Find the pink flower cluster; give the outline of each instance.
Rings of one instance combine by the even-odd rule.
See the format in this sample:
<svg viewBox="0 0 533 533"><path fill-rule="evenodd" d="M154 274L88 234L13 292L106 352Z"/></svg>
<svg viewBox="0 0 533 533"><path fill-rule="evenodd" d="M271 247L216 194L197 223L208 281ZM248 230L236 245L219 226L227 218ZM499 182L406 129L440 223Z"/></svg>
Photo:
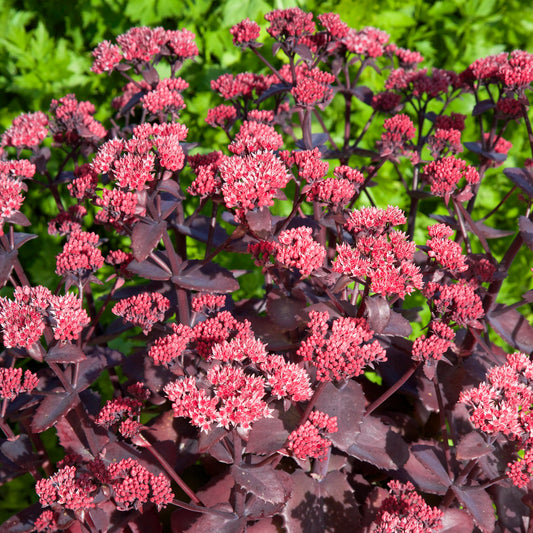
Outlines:
<svg viewBox="0 0 533 533"><path fill-rule="evenodd" d="M68 509L76 511L89 509L95 507L94 498L93 493L97 490L97 486L93 482L90 475L86 472L78 472L76 466L66 466L48 478L38 480L36 484L36 490L40 503L43 507L56 504Z"/></svg>
<svg viewBox="0 0 533 533"><path fill-rule="evenodd" d="M461 141L461 131L454 129L442 129L438 128L428 141L428 148L430 149L432 157L436 159L444 157L448 155L455 155L463 151L463 147Z"/></svg>
<svg viewBox="0 0 533 533"><path fill-rule="evenodd" d="M163 168L173 171L177 171L183 167L185 156L180 142L186 139L188 130L184 125L177 123L152 124L144 123L134 128L133 135L128 141L116 138L109 140L100 147L92 162L92 170L97 173L108 173L115 181L119 188L131 191L141 191L146 188L147 183L153 181L157 161ZM101 201L104 205L109 203L103 197Z"/></svg>
<svg viewBox="0 0 533 533"><path fill-rule="evenodd" d="M140 294L121 300L113 307L112 312L117 316L122 317L124 321L132 323L135 326L141 327L145 335L151 331L153 325L164 320L165 312L170 308L170 301L158 292L145 292Z"/></svg>
<svg viewBox="0 0 533 533"><path fill-rule="evenodd" d="M188 193L195 196L207 197L221 194L222 181L218 172L220 166L227 157L220 151L215 151L207 154L203 154L193 155L188 157L188 163L195 174L196 178L187 190Z"/></svg>
<svg viewBox="0 0 533 533"><path fill-rule="evenodd" d="M329 167L328 161L323 161L320 150L317 147L312 150L291 151L282 151L278 154L289 168L296 166L299 178L310 183L321 180L328 173ZM350 180L350 176L342 176L346 177Z"/></svg>
<svg viewBox="0 0 533 533"><path fill-rule="evenodd" d="M510 55L506 52L482 58L475 61L461 74L461 78L467 83L472 86L479 84L497 84L509 89L518 91L522 91L530 85L533 80L533 54L520 50L514 50Z"/></svg>
<svg viewBox="0 0 533 533"><path fill-rule="evenodd" d="M29 348L39 340L47 325L51 326L56 340L64 341L77 339L82 330L89 322L89 318L81 305L81 300L70 293L63 296L54 295L46 288L41 286L33 287L16 287L13 300L6 298L0 298L0 324L3 330L3 342L5 347Z"/></svg>
<svg viewBox="0 0 533 533"><path fill-rule="evenodd" d="M167 113L171 113L176 116L180 111L186 107L181 92L189 87L189 84L180 77L164 79L160 81L155 89L144 95L141 99L144 108L152 114L156 114L160 112Z"/></svg>
<svg viewBox="0 0 533 533"><path fill-rule="evenodd" d="M315 32L315 25L312 13L307 13L298 8L290 8L286 9L276 9L269 12L264 17L270 24L266 31L274 38L278 40L285 40L294 37L300 37L305 34L311 34Z"/></svg>
<svg viewBox="0 0 533 533"><path fill-rule="evenodd" d="M134 397L122 397L107 401L105 405L100 411L98 415L95 419L95 424L108 428L118 426L119 433L126 438L131 438L139 433L142 427L139 421L142 405L142 401L148 398L151 392L144 387L142 383L138 383L129 387L127 392Z"/></svg>
<svg viewBox="0 0 533 533"><path fill-rule="evenodd" d="M351 247L347 242L337 246L337 257L333 266L334 271L357 279L361 281L367 277L370 281L370 291L386 296L396 294L402 298L423 286L422 275L418 266L414 264L415 243L408 240L405 233L397 230L392 230L391 226L405 223L405 216L399 208L389 206L386 210L375 208L362 208L351 213L344 226L353 234L355 245Z"/></svg>
<svg viewBox="0 0 533 533"><path fill-rule="evenodd" d="M237 112L234 106L230 105L221 104L208 110L206 120L205 118L206 123L213 127L219 127L223 129L229 128L233 123L237 116Z"/></svg>
<svg viewBox="0 0 533 533"><path fill-rule="evenodd" d="M21 368L0 368L0 398L5 399L12 400L22 393L26 392L30 392L38 386L39 380L38 376L27 369L24 373L24 376Z"/></svg>
<svg viewBox="0 0 533 533"><path fill-rule="evenodd" d="M271 412L263 398L266 394L264 378L245 374L241 368L228 365L220 366L215 364L206 374L207 379L210 389L199 389L194 377L180 379L165 386L164 391L172 403L174 417L186 417L190 419L192 424L207 433L214 422L228 430L231 426L238 426L245 430L250 429L253 422L262 418L267 418L271 416Z"/></svg>
<svg viewBox="0 0 533 533"><path fill-rule="evenodd" d="M418 99L432 99L447 94L451 88L454 89L460 85L459 77L455 72L433 68L429 75L427 69L413 70L402 68L397 69L392 70L385 84L385 89L402 93Z"/></svg>
<svg viewBox="0 0 533 533"><path fill-rule="evenodd" d="M464 177L468 184L475 184L479 182L480 178L478 173L474 167L467 165L465 161L454 157L447 157L431 162L423 168L422 178L428 182L431 188L431 192L448 200L460 181Z"/></svg>
<svg viewBox="0 0 533 533"><path fill-rule="evenodd" d="M93 52L94 61L91 70L97 74L113 71L122 60L136 64L140 62L148 62L160 55L170 57L171 61L181 61L198 55L198 49L194 41L195 35L187 30L165 30L160 27L153 28L145 27L136 27L117 37L118 46L108 41L101 42Z"/></svg>
<svg viewBox="0 0 533 533"><path fill-rule="evenodd" d="M184 378L168 384L164 392L173 403L174 416L190 418L192 424L207 433L215 423L226 428L238 426L245 430L250 429L252 423L260 418L271 417L271 412L264 398L269 392L276 399L289 398L295 401L307 401L312 395L309 378L305 370L297 365L286 362L282 356L268 354L263 343L254 337L248 321L239 322L226 310L213 317L201 322L191 329L184 326L174 326L175 334L161 339L156 351L162 351L163 344L169 348L168 360L175 359L188 344L201 356L214 364L204 368L205 375ZM249 374L245 371L251 364L259 373Z"/></svg>
<svg viewBox="0 0 533 533"><path fill-rule="evenodd" d="M258 97L270 84L264 76L254 73L244 72L234 76L231 74L224 74L215 80L211 80L211 88L222 96L226 100L233 100L241 97L247 99L251 99L253 95L254 89Z"/></svg>
<svg viewBox="0 0 533 533"><path fill-rule="evenodd" d="M491 437L501 433L511 440L517 442L517 448L525 450L524 457L509 465L508 475L515 485L522 488L530 482L533 475L533 413L530 408L533 403L533 363L526 354L519 352L507 355L507 360L504 365L491 368L487 374L485 381L479 384L477 388L470 389L461 393L459 401L466 404L473 409L470 419L474 426Z"/></svg>
<svg viewBox="0 0 533 533"><path fill-rule="evenodd" d="M194 312L202 312L205 314L211 314L217 311L225 306L226 300L226 295L202 294L197 294L192 298L191 307Z"/></svg>
<svg viewBox="0 0 533 533"><path fill-rule="evenodd" d="M119 510L141 509L143 504L151 502L157 505L158 509L164 508L167 504L172 502L174 496L170 487L170 481L163 474L155 475L150 472L136 460L132 458L128 458L109 465L106 472L109 481L109 485L112 487L115 501Z"/></svg>
<svg viewBox="0 0 533 533"><path fill-rule="evenodd" d="M433 321L429 324L429 328L432 333L427 337L423 335L417 338L414 342L412 348L412 358L416 361L439 361L447 350L452 346L452 342L455 337L454 331L444 323L439 321Z"/></svg>
<svg viewBox="0 0 533 533"><path fill-rule="evenodd" d="M99 237L96 233L88 232L77 231L70 233L61 253L57 255L56 262L56 273L59 275L71 274L80 278L98 270L103 266L104 259L98 247L99 241Z"/></svg>
<svg viewBox="0 0 533 533"><path fill-rule="evenodd" d="M271 206L277 189L285 187L290 179L288 170L282 161L270 151L265 151L243 156L235 156L225 159L220 166L220 173L222 180L222 185L221 189L226 207L236 209L235 219L240 222L246 213L258 207Z"/></svg>
<svg viewBox="0 0 533 533"><path fill-rule="evenodd" d="M327 433L334 433L338 431L337 422L337 417L330 417L325 413L318 411L312 411L307 420L289 435L287 447L298 459L303 460L310 458L314 458L320 460L325 460L331 445L331 441L322 436Z"/></svg>
<svg viewBox="0 0 533 533"><path fill-rule="evenodd" d="M107 131L100 122L96 121L93 116L96 110L93 104L87 101L78 102L74 94L69 94L57 100L52 100L50 107L50 111L53 117L50 127L50 131L55 141L59 143L65 143L74 147L81 139L96 141L105 138Z"/></svg>
<svg viewBox="0 0 533 533"><path fill-rule="evenodd" d="M379 149L381 157L395 159L397 156L407 154L410 146L410 141L414 138L416 131L411 119L406 114L398 114L386 120L384 124L385 131L377 145Z"/></svg>
<svg viewBox="0 0 533 533"><path fill-rule="evenodd" d="M312 238L312 227L303 227L294 228L281 232L278 237L279 242L275 248L275 256L277 261L286 267L298 269L302 277L307 277L314 271L321 267L326 257L326 249Z"/></svg>
<svg viewBox="0 0 533 533"><path fill-rule="evenodd" d="M466 258L463 254L460 244L449 239L453 234L453 230L448 226L444 224L436 224L428 227L428 232L431 238L427 240L426 244L429 249L427 253L430 258L434 258L437 263L450 270L456 272L463 272L467 270L468 266L465 262Z"/></svg>
<svg viewBox="0 0 533 533"><path fill-rule="evenodd" d="M188 343L194 338L193 330L188 326L181 324L171 324L174 333L157 339L149 350L148 355L153 360L155 365L163 365L167 366L174 362L184 351L187 347Z"/></svg>
<svg viewBox="0 0 533 533"><path fill-rule="evenodd" d="M257 23L246 18L242 21L231 28L230 31L233 37L233 44L237 46L246 46L256 41L259 36L260 32L260 28Z"/></svg>
<svg viewBox="0 0 533 533"><path fill-rule="evenodd" d="M329 73L322 71L317 68L306 69L291 91L297 105L304 107L308 107L326 103L332 98L333 92L329 85L335 81L335 76Z"/></svg>
<svg viewBox="0 0 533 533"><path fill-rule="evenodd" d="M481 299L475 291L475 287L464 282L445 285L434 282L428 282L425 286L423 292L424 296L430 301L435 313L441 316L442 320L446 322L452 321L461 326L480 327L479 320L484 317L484 311Z"/></svg>
<svg viewBox="0 0 533 533"><path fill-rule="evenodd" d="M377 340L370 342L374 335L374 331L369 328L365 318L342 317L334 320L330 327L328 323L329 316L327 312L310 311L309 315L310 321L307 326L311 331L310 336L302 342L296 353L306 361L310 361L317 370L317 380L322 381L337 381L361 375L366 366L386 360L386 353Z"/></svg>
<svg viewBox="0 0 533 533"><path fill-rule="evenodd" d="M368 26L358 31L350 27L342 40L342 43L345 47L347 51L354 53L360 56L365 56L371 58L381 57L385 52L385 46L388 42L390 37L387 33L376 28Z"/></svg>
<svg viewBox="0 0 533 533"><path fill-rule="evenodd" d="M87 510L95 507L97 498L102 502L102 496L109 498L110 494L109 489L101 490L105 484L112 489L112 496L119 510L140 509L143 504L150 502L154 503L160 509L172 501L174 496L171 490L169 480L163 474L155 475L150 472L136 460L131 457L105 466L101 460L95 460L87 463L87 470L82 470L75 466L65 466L56 472L53 476L37 481L36 489L41 506L58 506L75 511Z"/></svg>
<svg viewBox="0 0 533 533"><path fill-rule="evenodd" d="M32 148L38 146L48 133L47 124L48 126L48 117L43 112L39 111L34 113L23 114L14 119L11 126L1 135L1 147L10 146L18 148Z"/></svg>
<svg viewBox="0 0 533 533"><path fill-rule="evenodd" d="M398 532L427 533L436 533L442 529L442 519L444 514L439 508L428 505L420 495L416 493L415 488L411 482L402 483L397 481L389 481L390 495L383 501L372 529L372 533L394 533Z"/></svg>
<svg viewBox="0 0 533 533"><path fill-rule="evenodd" d="M249 154L253 152L264 151L274 151L279 149L283 144L283 138L272 126L256 121L252 120L250 121L244 121L234 139L228 147L229 151L238 155Z"/></svg>
<svg viewBox="0 0 533 533"><path fill-rule="evenodd" d="M22 190L26 189L22 180L33 177L35 173L36 169L35 165L27 160L24 159L20 160L10 160L0 161L0 235L3 235L3 223L19 210L23 202Z"/></svg>

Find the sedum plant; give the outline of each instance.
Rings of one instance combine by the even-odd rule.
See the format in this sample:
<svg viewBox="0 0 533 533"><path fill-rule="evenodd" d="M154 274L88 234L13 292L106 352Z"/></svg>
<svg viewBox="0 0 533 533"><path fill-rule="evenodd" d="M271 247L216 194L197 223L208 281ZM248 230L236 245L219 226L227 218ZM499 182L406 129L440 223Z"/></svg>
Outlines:
<svg viewBox="0 0 533 533"><path fill-rule="evenodd" d="M533 249L533 135L528 114L533 55L520 50L479 59L462 72L422 67L422 55L389 42L389 35L373 27L352 29L336 13L314 16L297 8L271 11L266 17L271 50L259 43L259 24L246 19L231 29L234 44L265 65L264 72L225 73L210 82L221 103L205 112L206 128L218 128L227 138L226 146L203 145L202 138L191 138L182 115L193 87L178 73L199 51L189 30L136 27L94 49L92 72L125 78L122 93L111 101L109 129L94 118L95 105L69 94L53 101L48 111L23 114L1 135L0 185L0 462L3 483L28 472L35 480L36 503L9 518L0 531L514 531L531 527L533 328L520 310L533 300L526 286L511 304L497 302L513 263ZM58 214L47 225L63 248L54 258L55 286L32 285L18 251L36 235L14 229L32 225L24 214L24 193L31 187L51 197ZM508 129L522 128L532 150L532 157L516 168L501 168L513 146L504 138ZM488 212L479 212L491 172L502 173L506 188ZM234 268L234 257L246 259L261 281L251 295L240 292L241 269ZM484 223L504 212L511 198L522 215L505 230ZM403 191L402 207L376 200L392 184ZM61 448L61 460L53 460L44 432L54 432ZM452 111L458 101L473 101L469 116ZM477 137L462 138L468 122Z"/></svg>

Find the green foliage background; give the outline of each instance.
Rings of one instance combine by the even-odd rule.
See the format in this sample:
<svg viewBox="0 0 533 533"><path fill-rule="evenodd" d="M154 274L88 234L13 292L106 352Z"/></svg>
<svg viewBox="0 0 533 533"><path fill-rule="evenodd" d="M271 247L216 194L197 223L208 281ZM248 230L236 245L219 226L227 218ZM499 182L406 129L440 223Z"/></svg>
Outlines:
<svg viewBox="0 0 533 533"><path fill-rule="evenodd" d="M0 0L0 129L7 128L14 117L22 113L48 109L51 100L74 92L79 100L90 100L98 109L96 117L109 127L111 97L117 95L122 84L120 79L90 73L92 49L105 38L111 40L135 25L160 25L168 29L189 29L196 34L200 55L195 62L188 62L183 74L193 90L185 93L187 108L182 120L190 127L189 140L200 140L206 149L221 149L227 142L224 135L204 126L207 109L221 102L211 91L209 82L222 73L263 68L252 54L243 54L233 46L229 28L247 16L264 26L264 14L274 8L300 7L316 14L332 11L339 13L345 22L357 29L370 25L389 32L392 41L400 46L420 51L425 57L424 65L460 71L477 58L505 50L524 49L533 52L530 36L533 32L533 5L519 0L443 0L439 1L367 0L172 0ZM32 283L54 287L58 278L53 274L54 256L60 248L58 241L47 236L46 220L56 214L53 204L42 198L38 191L30 192L24 204L24 211L33 223L31 231L43 237L26 245L21 251L22 264L29 270ZM32 480L25 476L0 487L0 523L32 501L36 501ZM509 188L507 179L496 169L485 179L494 185L480 204L481 212L488 211ZM522 286L532 255L523 254L515 266L503 294L521 295L528 287ZM392 183L385 184L374 193L377 203L402 205L405 201ZM518 205L511 203L505 217L489 221L493 226L514 228L519 211ZM519 165L527 154L521 130L510 138L514 145L514 164ZM242 278L243 291L250 294L257 285L258 278ZM56 443L54 434L45 440L53 456ZM228 265L234 268L250 268L241 258ZM432 207L428 202L423 209L425 214L430 214ZM502 254L506 244L502 242Z"/></svg>

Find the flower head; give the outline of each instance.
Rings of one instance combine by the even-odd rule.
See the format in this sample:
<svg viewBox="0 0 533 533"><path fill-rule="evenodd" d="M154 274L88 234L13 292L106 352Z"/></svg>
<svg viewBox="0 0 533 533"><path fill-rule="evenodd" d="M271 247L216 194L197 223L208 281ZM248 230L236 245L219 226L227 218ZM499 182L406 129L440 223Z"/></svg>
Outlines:
<svg viewBox="0 0 533 533"><path fill-rule="evenodd" d="M275 252L276 260L285 266L298 269L302 277L307 277L315 270L321 267L326 256L326 249L312 238L312 228L303 226L282 231L278 236L279 243L276 247Z"/></svg>
<svg viewBox="0 0 533 533"><path fill-rule="evenodd" d="M437 533L442 527L442 522L443 512L438 508L429 506L417 492L411 482L402 483L397 481L389 482L390 493L389 497L384 500L381 506L375 522L376 526L372 531L379 533L389 533L400 531L407 533Z"/></svg>
<svg viewBox="0 0 533 533"><path fill-rule="evenodd" d="M163 321L165 313L170 308L170 301L158 292L145 292L122 300L113 307L112 312L116 315L122 317L124 320L142 328L145 335L149 333L155 323Z"/></svg>
<svg viewBox="0 0 533 533"><path fill-rule="evenodd" d="M289 435L288 442L288 448L298 459L303 460L311 457L320 460L325 460L331 445L330 441L322 435L329 433L333 433L338 431L337 424L337 417L330 417L324 413L319 411L313 411L306 422L300 426Z"/></svg>
<svg viewBox="0 0 533 533"><path fill-rule="evenodd" d="M362 374L367 365L386 360L385 350L380 346L377 340L370 342L374 335L364 318L348 318L342 317L333 321L332 326L328 325L328 313L312 311L309 315L310 321L308 326L312 333L301 345L297 352L304 360L309 361L317 368L317 380L322 381L338 381Z"/></svg>

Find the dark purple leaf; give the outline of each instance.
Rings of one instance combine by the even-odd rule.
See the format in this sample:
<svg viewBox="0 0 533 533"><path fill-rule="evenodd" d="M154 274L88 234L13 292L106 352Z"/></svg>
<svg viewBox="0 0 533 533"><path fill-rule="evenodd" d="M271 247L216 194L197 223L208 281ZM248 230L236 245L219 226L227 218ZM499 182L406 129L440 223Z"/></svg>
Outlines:
<svg viewBox="0 0 533 533"><path fill-rule="evenodd" d="M198 453L198 446L197 431L185 418L175 418L172 410L167 410L151 421L148 429L144 430L143 434L147 435L149 440L154 448L164 457L167 462L173 465L174 469L179 473L196 461Z"/></svg>
<svg viewBox="0 0 533 533"><path fill-rule="evenodd" d="M144 533L148 532L153 533L162 533L163 531L159 514L155 506L144 508L143 509L142 513L132 513L134 518L127 523L127 527L122 530L124 531L130 530L134 533ZM109 501L104 504L110 507L104 511L108 520L113 518L113 512L116 508L116 505L111 501ZM103 524L99 527L99 531L112 531L112 528L101 527L105 525Z"/></svg>
<svg viewBox="0 0 533 533"><path fill-rule="evenodd" d="M478 102L474 107L472 113L473 116L477 116L487 111L495 108L496 106L492 100L488 99ZM473 143L464 143L465 145L468 144L475 144Z"/></svg>
<svg viewBox="0 0 533 533"><path fill-rule="evenodd" d="M442 519L442 529L439 530L439 533L471 533L474 529L474 523L472 518L464 510L449 508L444 511L444 515Z"/></svg>
<svg viewBox="0 0 533 533"><path fill-rule="evenodd" d="M533 301L533 289L531 289L525 292L522 296L524 302L528 303L532 303Z"/></svg>
<svg viewBox="0 0 533 533"><path fill-rule="evenodd" d="M73 181L76 177L75 173L72 171L62 171L57 177L54 181L54 183L58 184L63 183L67 183Z"/></svg>
<svg viewBox="0 0 533 533"><path fill-rule="evenodd" d="M291 89L291 85L283 83L278 83L269 87L266 91L262 92L260 97L256 101L257 105L258 104L268 99L270 96L275 95L282 93L287 92Z"/></svg>
<svg viewBox="0 0 533 533"><path fill-rule="evenodd" d="M93 432L97 447L101 450L109 443L108 431L103 428L98 428L95 432L95 427L90 426L88 419L80 418L75 411L71 411L65 416L59 418L54 425L60 444L67 454L76 454L84 457L89 449L89 445L86 435L91 434L88 432Z"/></svg>
<svg viewBox="0 0 533 533"><path fill-rule="evenodd" d="M514 184L521 188L523 192L525 192L528 197L533 198L533 177L531 173L528 169L518 168L507 168L502 171Z"/></svg>
<svg viewBox="0 0 533 533"><path fill-rule="evenodd" d="M246 528L246 533L278 533L278 528L273 522L271 518L265 518L261 519L252 525L248 525ZM267 512L263 512L260 516L265 516ZM252 513L255 515L259 516L259 513ZM261 503L261 501L258 502Z"/></svg>
<svg viewBox="0 0 533 533"><path fill-rule="evenodd" d="M38 503L35 503L26 508L8 519L2 524L0 526L0 533L23 533L35 531L34 523L43 510L42 506ZM61 525L66 528L69 522L74 521L65 513L63 513L68 521Z"/></svg>
<svg viewBox="0 0 533 533"><path fill-rule="evenodd" d="M159 182L157 186L157 190L168 193L175 198L182 199L183 195L180 187L178 183L172 179L166 179Z"/></svg>
<svg viewBox="0 0 533 533"><path fill-rule="evenodd" d="M240 518L235 514L231 517L222 516L217 514L209 513L200 514L198 519L191 525L187 529L183 529L179 526L172 529L173 533L181 532L186 533L205 533L210 531L220 533L243 533L246 523L246 518ZM233 510L229 504L220 504L214 507L216 509L230 513ZM197 512L195 516L199 516ZM177 520L173 525L176 525Z"/></svg>
<svg viewBox="0 0 533 533"><path fill-rule="evenodd" d="M9 223L21 226L30 226L31 224L30 220L22 213L20 211L16 211L4 220Z"/></svg>
<svg viewBox="0 0 533 533"><path fill-rule="evenodd" d="M262 207L247 212L245 216L249 228L260 238L265 239L272 233L272 219L270 211L268 207Z"/></svg>
<svg viewBox="0 0 533 533"><path fill-rule="evenodd" d="M250 432L246 448L247 452L254 454L268 454L273 453L282 448L290 434L284 427L282 421L278 418L264 418L254 422Z"/></svg>
<svg viewBox="0 0 533 533"><path fill-rule="evenodd" d="M456 455L457 459L462 461L467 460L476 459L485 455L493 451L494 450L494 446L487 443L483 437L478 432L469 432L461 438L456 447Z"/></svg>
<svg viewBox="0 0 533 533"><path fill-rule="evenodd" d="M323 145L327 142L329 138L327 134L323 133L316 133L311 136L312 148L319 147ZM296 145L302 150L306 149L305 143L304 143L303 139L299 139L301 140L296 141Z"/></svg>
<svg viewBox="0 0 533 533"><path fill-rule="evenodd" d="M481 489L469 488L464 490L452 485L452 490L461 504L472 517L479 528L485 533L493 533L495 522L495 512L492 504L492 500L485 490Z"/></svg>
<svg viewBox="0 0 533 533"><path fill-rule="evenodd" d="M207 433L201 432L199 437L198 448L199 453L208 453L221 462L227 464L233 464L233 456L225 445L221 442L229 432L224 427L215 427Z"/></svg>
<svg viewBox="0 0 533 533"><path fill-rule="evenodd" d="M306 307L306 301L297 299L293 297L287 297L280 291L272 291L268 294L267 301L267 314L272 320L284 330L293 330L301 325L302 321L300 317L302 312Z"/></svg>
<svg viewBox="0 0 533 533"><path fill-rule="evenodd" d="M276 56L277 52L280 50L281 46L281 42L277 41L272 46L272 55L275 56Z"/></svg>
<svg viewBox="0 0 533 533"><path fill-rule="evenodd" d="M368 87L364 86L357 86L350 91L354 96L364 103L368 105L372 105L372 101L374 94L372 90Z"/></svg>
<svg viewBox="0 0 533 533"><path fill-rule="evenodd" d="M482 148L480 142L465 142L464 145L467 149L484 157L491 160L498 162L502 162L507 159L507 155L493 151L487 151Z"/></svg>
<svg viewBox="0 0 533 533"><path fill-rule="evenodd" d="M83 361L86 357L83 351L79 347L69 342L64 344L58 344L51 348L46 355L44 359L48 362L65 363L75 363Z"/></svg>
<svg viewBox="0 0 533 533"><path fill-rule="evenodd" d="M395 433L388 427L376 418L370 416L366 416L360 426L360 431L354 443L346 450L348 454L362 461L370 463L382 469L389 470L396 470L406 462L409 456L407 445L399 434Z"/></svg>
<svg viewBox="0 0 533 533"><path fill-rule="evenodd" d="M155 280L159 280L161 281L170 279L171 274L166 271L162 268L151 261L147 260L140 262L133 260L128 264L127 269L130 272L146 279Z"/></svg>
<svg viewBox="0 0 533 533"><path fill-rule="evenodd" d="M201 261L192 260L186 263L180 274L172 277L171 281L178 286L187 289L192 290L221 293L230 293L239 289L239 284L230 271L215 263L207 263L198 268Z"/></svg>
<svg viewBox="0 0 533 533"><path fill-rule="evenodd" d="M18 252L14 250L7 253L0 251L0 286L4 286L8 279L14 264L17 258Z"/></svg>
<svg viewBox="0 0 533 533"><path fill-rule="evenodd" d="M447 472L437 454L435 448L425 445L413 445L410 449L420 463L426 467L429 471L436 475L441 483L446 486L450 486L452 483Z"/></svg>
<svg viewBox="0 0 533 533"><path fill-rule="evenodd" d="M131 238L131 246L134 259L139 262L143 262L157 245L167 228L167 225L165 221L155 222L149 222L141 221L136 224L133 230Z"/></svg>
<svg viewBox="0 0 533 533"><path fill-rule="evenodd" d="M192 219L187 219L184 224L176 224L176 228L183 234L205 243L208 239L209 231L211 224L211 217L200 215ZM228 233L220 224L216 223L212 242L213 246L218 246L228 239Z"/></svg>
<svg viewBox="0 0 533 533"><path fill-rule="evenodd" d="M69 393L62 393L45 397L39 406L32 420L31 425L32 431L36 433L42 432L53 426L59 419L66 414L80 402L78 394L76 391Z"/></svg>
<svg viewBox="0 0 533 533"><path fill-rule="evenodd" d="M505 237L514 234L514 231L504 230L499 230L499 229L487 226L483 221L479 220L474 222L475 225L480 235L481 235L487 239L493 239Z"/></svg>
<svg viewBox="0 0 533 533"><path fill-rule="evenodd" d="M41 465L42 460L34 453L32 444L29 438L26 434L21 434L16 436L14 440L2 440L0 444L0 460L5 466L6 460L11 462L19 469L23 471L29 471L30 469L37 468Z"/></svg>
<svg viewBox="0 0 533 533"><path fill-rule="evenodd" d="M166 219L174 212L176 208L180 203L180 201L174 198L161 199L161 218Z"/></svg>
<svg viewBox="0 0 533 533"><path fill-rule="evenodd" d="M388 323L382 332L383 335L392 335L402 337L409 337L412 332L412 328L409 321L401 314L397 312L391 310L390 319Z"/></svg>
<svg viewBox="0 0 533 533"><path fill-rule="evenodd" d="M313 55L309 47L305 45L301 44L297 44L294 48L294 52L300 56L300 57L306 61L312 62L313 60Z"/></svg>
<svg viewBox="0 0 533 533"><path fill-rule="evenodd" d="M439 476L430 470L418 460L414 454L410 454L409 459L401 469L399 473L403 481L411 480L418 490L432 494L444 495L447 491L449 487L449 481L445 484L442 483Z"/></svg>
<svg viewBox="0 0 533 533"><path fill-rule="evenodd" d="M377 295L370 297L366 297L364 301L364 316L367 320L369 326L375 333L379 334L383 333L389 322L391 313L390 304L384 297Z"/></svg>
<svg viewBox="0 0 533 533"><path fill-rule="evenodd" d="M140 90L140 91L134 94L130 99L121 109L119 113L122 116L126 116L132 108L136 106L144 95L144 91Z"/></svg>
<svg viewBox="0 0 533 533"><path fill-rule="evenodd" d="M338 432L327 435L333 444L343 451L347 451L360 436L360 428L365 408L365 400L361 385L359 383L350 380L344 385L342 389L338 389L331 383L327 383L319 397L316 404L316 409L329 415L337 417Z"/></svg>
<svg viewBox="0 0 533 533"><path fill-rule="evenodd" d="M513 485L506 486L498 485L490 487L489 491L496 506L496 510L498 517L498 524L504 527L506 531L513 532L518 532L527 531L527 526L530 519L530 510L523 500L524 492Z"/></svg>
<svg viewBox="0 0 533 533"><path fill-rule="evenodd" d="M287 492L287 479L282 482L282 477L290 477L287 473L276 470L270 463L259 467L240 465L232 465L231 471L236 483L247 491L251 493L265 501L276 504L286 502L290 496L290 490Z"/></svg>
<svg viewBox="0 0 533 533"><path fill-rule="evenodd" d="M488 321L490 325L506 342L524 353L531 353L533 350L533 328L522 314L515 309L511 309L502 304L496 304L487 316Z"/></svg>
<svg viewBox="0 0 533 533"><path fill-rule="evenodd" d="M149 68L147 68L143 69L141 73L145 81L146 81L153 87L155 87L159 81L159 75L157 71L153 66L149 66Z"/></svg>
<svg viewBox="0 0 533 533"><path fill-rule="evenodd" d="M533 222L528 218L524 216L519 216L519 225L520 233L523 239L525 244L533 251Z"/></svg>
<svg viewBox="0 0 533 533"><path fill-rule="evenodd" d="M292 476L294 483L294 488L290 499L284 508L282 514L287 533L315 533L353 531L360 531L360 516L353 489L348 483L344 474L339 471L330 472L321 480L315 479L298 469Z"/></svg>
<svg viewBox="0 0 533 533"><path fill-rule="evenodd" d="M19 249L22 245L29 241L38 237L38 235L34 234L18 232L14 232L14 247L15 249Z"/></svg>

